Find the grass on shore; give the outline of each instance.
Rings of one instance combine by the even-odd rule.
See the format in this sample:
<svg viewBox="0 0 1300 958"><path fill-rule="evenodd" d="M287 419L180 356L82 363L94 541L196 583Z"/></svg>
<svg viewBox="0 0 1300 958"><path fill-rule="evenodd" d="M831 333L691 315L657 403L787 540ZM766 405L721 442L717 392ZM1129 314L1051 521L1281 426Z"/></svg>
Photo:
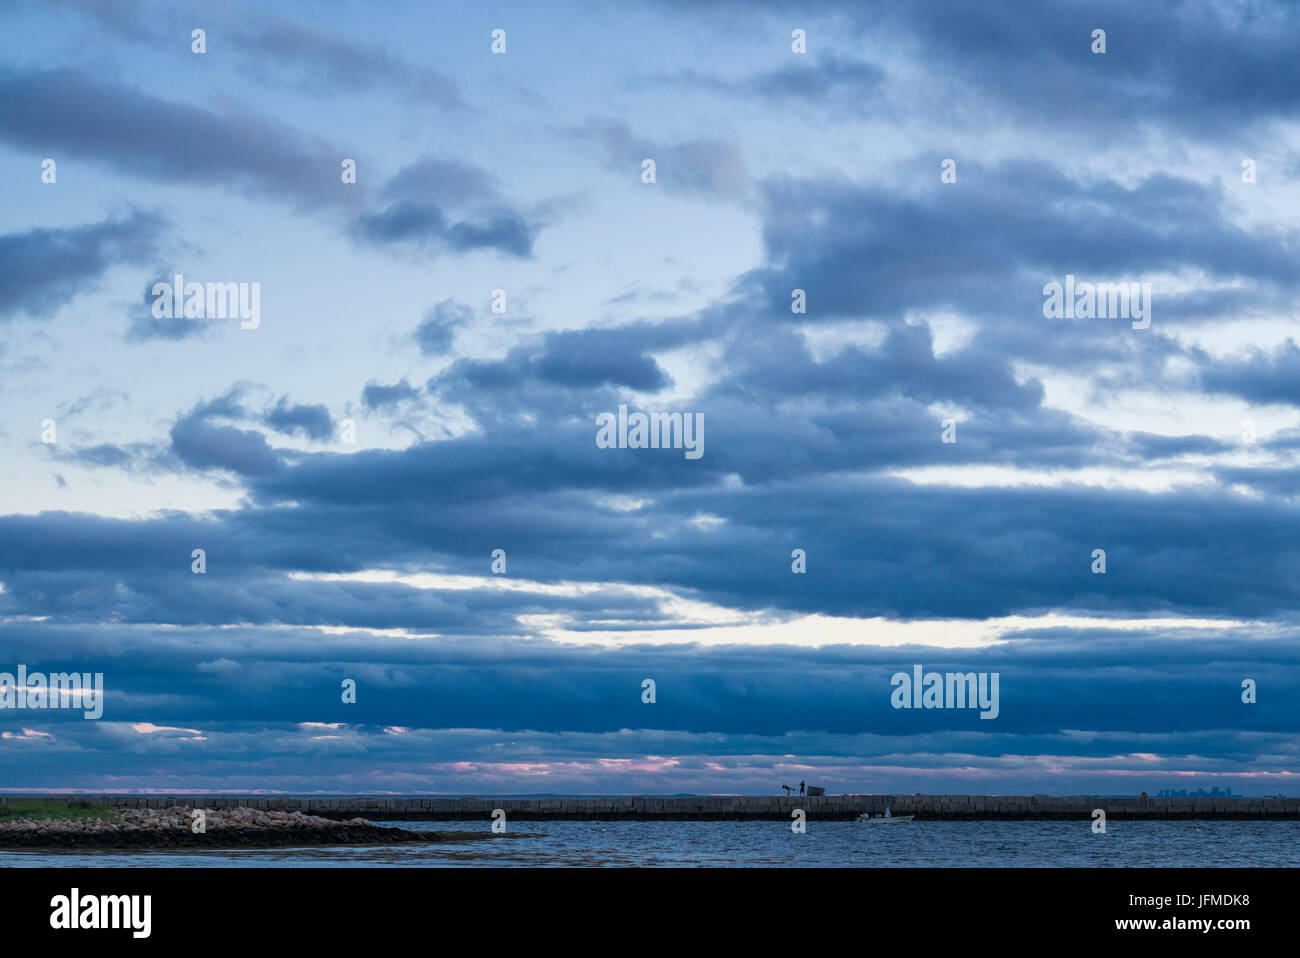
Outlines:
<svg viewBox="0 0 1300 958"><path fill-rule="evenodd" d="M37 820L46 819L69 820L89 820L116 821L118 816L115 809L92 805L86 802L64 803L20 800L0 802L0 823L22 819Z"/></svg>

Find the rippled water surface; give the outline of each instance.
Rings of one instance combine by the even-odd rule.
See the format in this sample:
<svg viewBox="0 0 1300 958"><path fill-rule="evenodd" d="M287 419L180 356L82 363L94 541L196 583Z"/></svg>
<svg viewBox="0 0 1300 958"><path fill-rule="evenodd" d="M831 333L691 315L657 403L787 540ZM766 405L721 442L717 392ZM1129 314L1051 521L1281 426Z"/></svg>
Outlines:
<svg viewBox="0 0 1300 958"><path fill-rule="evenodd" d="M0 866L244 866L248 867L353 866L468 867L480 866L845 866L854 867L975 866L1094 866L1109 867L1300 866L1300 822L1110 822L1106 834L1092 834L1089 822L919 822L878 826L849 822L809 822L806 834L797 835L781 822L644 822L511 822L508 835L490 840L420 846L348 847L180 852L0 852ZM488 830L488 823L382 823L394 828Z"/></svg>

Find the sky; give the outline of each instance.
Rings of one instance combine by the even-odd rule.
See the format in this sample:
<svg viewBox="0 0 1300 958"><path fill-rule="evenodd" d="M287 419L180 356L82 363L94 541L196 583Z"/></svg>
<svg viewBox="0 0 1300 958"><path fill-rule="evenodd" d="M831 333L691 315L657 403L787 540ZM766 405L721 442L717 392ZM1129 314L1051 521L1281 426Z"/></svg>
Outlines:
<svg viewBox="0 0 1300 958"><path fill-rule="evenodd" d="M1118 794L1218 787L1244 795L1299 794L1300 348L1296 343L1300 193L1300 10L1290 3L684 3L131 3L114 0L17 0L0 19L0 672L103 673L103 716L72 708L0 708L0 788L45 791L525 794L772 793L803 780L833 792ZM997 709L899 707L898 683L916 669L999 677ZM621 408L697 422L698 452L600 439L600 423ZM1051 284L1137 284L1146 317L1047 308ZM177 273L189 284L242 284L256 311L183 316L161 308Z"/></svg>

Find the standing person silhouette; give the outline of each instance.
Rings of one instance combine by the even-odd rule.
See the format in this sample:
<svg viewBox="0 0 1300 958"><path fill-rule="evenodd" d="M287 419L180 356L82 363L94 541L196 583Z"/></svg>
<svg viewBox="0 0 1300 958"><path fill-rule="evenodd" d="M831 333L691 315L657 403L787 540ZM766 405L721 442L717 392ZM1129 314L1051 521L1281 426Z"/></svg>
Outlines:
<svg viewBox="0 0 1300 958"><path fill-rule="evenodd" d="M803 796L805 792L805 781L801 780L799 790L800 795Z"/></svg>

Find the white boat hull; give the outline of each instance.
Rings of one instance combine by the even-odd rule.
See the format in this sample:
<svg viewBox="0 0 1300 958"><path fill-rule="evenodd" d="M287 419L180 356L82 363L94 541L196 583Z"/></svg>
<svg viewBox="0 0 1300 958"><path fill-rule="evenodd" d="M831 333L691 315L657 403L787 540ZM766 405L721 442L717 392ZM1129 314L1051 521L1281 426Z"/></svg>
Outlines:
<svg viewBox="0 0 1300 958"><path fill-rule="evenodd" d="M882 816L873 818L865 816L859 817L858 821L866 823L876 824L899 823L911 822L915 816L911 815L886 817Z"/></svg>

